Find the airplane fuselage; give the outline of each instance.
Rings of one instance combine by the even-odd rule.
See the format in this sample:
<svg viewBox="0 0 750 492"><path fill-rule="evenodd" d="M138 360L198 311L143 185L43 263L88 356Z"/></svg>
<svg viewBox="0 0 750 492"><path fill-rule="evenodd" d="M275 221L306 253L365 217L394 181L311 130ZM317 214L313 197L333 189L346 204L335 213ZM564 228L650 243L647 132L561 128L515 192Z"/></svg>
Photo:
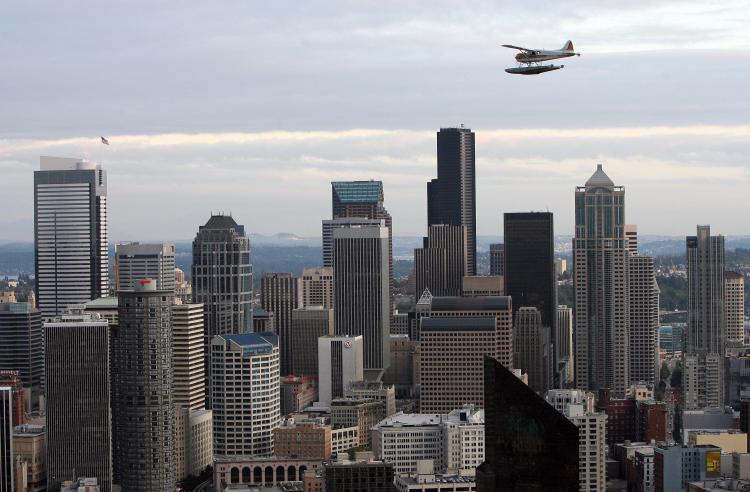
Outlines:
<svg viewBox="0 0 750 492"><path fill-rule="evenodd" d="M569 57L577 55L577 53L570 51L561 51L557 50L551 51L539 50L535 50L532 52L521 52L515 55L516 61L520 63L533 63L546 61Z"/></svg>

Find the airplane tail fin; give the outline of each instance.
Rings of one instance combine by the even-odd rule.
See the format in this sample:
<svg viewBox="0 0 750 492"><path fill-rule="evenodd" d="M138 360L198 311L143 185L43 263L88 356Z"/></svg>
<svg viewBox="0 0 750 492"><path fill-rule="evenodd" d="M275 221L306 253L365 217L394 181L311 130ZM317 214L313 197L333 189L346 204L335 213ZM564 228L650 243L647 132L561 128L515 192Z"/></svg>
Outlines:
<svg viewBox="0 0 750 492"><path fill-rule="evenodd" d="M569 40L563 45L562 50L563 51L574 51L574 49L573 44L571 40Z"/></svg>

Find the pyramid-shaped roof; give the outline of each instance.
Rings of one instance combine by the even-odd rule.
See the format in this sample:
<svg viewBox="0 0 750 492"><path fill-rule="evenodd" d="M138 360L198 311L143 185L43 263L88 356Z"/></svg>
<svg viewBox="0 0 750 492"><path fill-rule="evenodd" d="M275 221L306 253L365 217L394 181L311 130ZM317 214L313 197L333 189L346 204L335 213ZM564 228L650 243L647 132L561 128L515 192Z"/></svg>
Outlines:
<svg viewBox="0 0 750 492"><path fill-rule="evenodd" d="M614 187L614 183L603 170L602 164L598 164L597 169L593 175L589 179L585 184L586 187Z"/></svg>

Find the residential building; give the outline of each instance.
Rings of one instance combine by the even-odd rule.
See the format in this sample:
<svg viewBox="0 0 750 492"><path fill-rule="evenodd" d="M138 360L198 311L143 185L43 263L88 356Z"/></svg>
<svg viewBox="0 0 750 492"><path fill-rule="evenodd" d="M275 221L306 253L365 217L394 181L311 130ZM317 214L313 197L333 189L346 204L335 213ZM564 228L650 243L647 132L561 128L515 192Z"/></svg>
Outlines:
<svg viewBox="0 0 750 492"><path fill-rule="evenodd" d="M293 354L289 367L291 373L297 375L307 375L316 377L319 373L318 358L318 351L310 349L317 346L318 339L323 336L334 336L334 316L333 309L327 309L319 305L311 305L303 308L295 309L291 312L290 349L290 354Z"/></svg>
<svg viewBox="0 0 750 492"><path fill-rule="evenodd" d="M181 304L181 300L175 298L175 303L172 307L173 339L173 371L174 379L173 388L175 405L181 406L193 410L200 410L205 408L205 384L204 323L204 312L202 304L194 303Z"/></svg>
<svg viewBox="0 0 750 492"><path fill-rule="evenodd" d="M659 299L660 291L656 279L653 257L633 255L631 251L628 262L629 316L629 367L631 383L644 382L651 384L658 384L660 378L659 335L660 320L659 315Z"/></svg>
<svg viewBox="0 0 750 492"><path fill-rule="evenodd" d="M301 278L302 284L302 307L320 306L324 309L332 309L334 300L333 289L333 271L332 267L320 267L318 268L307 268L303 269Z"/></svg>
<svg viewBox="0 0 750 492"><path fill-rule="evenodd" d="M489 248L490 262L490 272L489 272L491 276L504 276L504 244L500 243L496 243L494 244L490 244Z"/></svg>
<svg viewBox="0 0 750 492"><path fill-rule="evenodd" d="M553 386L553 357L552 353L554 349L550 337L550 328L543 325L540 311L535 307L523 307L516 311L513 336L514 342L514 363L513 367L519 369L528 375L529 386L539 393L544 393Z"/></svg>
<svg viewBox="0 0 750 492"><path fill-rule="evenodd" d="M745 297L744 274L728 271L725 274L725 336L727 343L739 344L743 344L745 340L744 325L744 313Z"/></svg>
<svg viewBox="0 0 750 492"><path fill-rule="evenodd" d="M381 378L389 363L390 290L388 280L389 247L388 243L389 229L383 225L378 226L360 226L340 227L333 230L334 304L334 326L337 335L363 336L365 378L375 380Z"/></svg>
<svg viewBox="0 0 750 492"><path fill-rule="evenodd" d="M588 412L580 405L569 405L568 409L565 414L573 424L577 426L579 431L579 450L578 454L579 460L579 489L594 492L606 490L606 452L607 448L606 437L606 425L607 415L603 413Z"/></svg>
<svg viewBox="0 0 750 492"><path fill-rule="evenodd" d="M427 183L428 218L428 226L441 224L465 227L467 247L467 275L476 275L476 193L475 170L475 135L470 129L462 127L458 128L441 128L437 135L437 177Z"/></svg>
<svg viewBox="0 0 750 492"><path fill-rule="evenodd" d="M628 363L629 359L628 336L629 321L628 317L627 260L629 255L627 241L624 237L625 211L625 187L615 185L602 169L602 165L598 165L596 171L583 186L577 188L575 194L575 214L574 263L576 351L575 356L576 388L595 390L606 388L623 395L630 382Z"/></svg>
<svg viewBox="0 0 750 492"><path fill-rule="evenodd" d="M109 492L112 488L112 421L110 397L110 329L106 320L102 320L97 315L87 314L79 311L59 316L44 324L45 337L46 423L47 448L46 452L47 486L50 490L58 489L63 479L74 477L78 474L98 477L101 492Z"/></svg>
<svg viewBox="0 0 750 492"><path fill-rule="evenodd" d="M192 284L186 280L185 273L180 268L175 268L175 299L180 299L184 303L190 303L192 300Z"/></svg>
<svg viewBox="0 0 750 492"><path fill-rule="evenodd" d="M34 191L35 291L39 311L46 317L62 314L70 305L77 305L107 295L109 291L107 189L107 176L101 166L83 159L41 156L40 161L40 170L34 172Z"/></svg>
<svg viewBox="0 0 750 492"><path fill-rule="evenodd" d="M275 331L279 338L280 364L281 375L287 375L292 373L292 345L294 337L292 329L292 312L302 305L302 296L300 280L291 273L265 272L262 277L261 284L261 306L265 311L274 313Z"/></svg>
<svg viewBox="0 0 750 492"><path fill-rule="evenodd" d="M156 281L158 290L174 291L176 287L175 270L175 245L167 243L151 244L143 244L135 242L121 243L115 246L114 268L115 278L115 290L133 290L138 280L148 278Z"/></svg>
<svg viewBox="0 0 750 492"><path fill-rule="evenodd" d="M435 224L428 227L428 236L423 239L423 247L414 250L414 261L416 277L416 292L420 293L427 289L435 296L461 296L463 278L468 275L468 247L466 230L464 226L441 224Z"/></svg>
<svg viewBox="0 0 750 492"><path fill-rule="evenodd" d="M323 336L318 339L318 359L319 363L318 380L318 392L320 405L329 406L334 398L342 397L346 388L354 381L364 380L364 343L362 335L356 336Z"/></svg>
<svg viewBox="0 0 750 492"><path fill-rule="evenodd" d="M156 282L149 279L143 279L136 283L134 291L118 291L119 313L119 325L113 355L113 401L112 405L114 481L125 490L131 491L172 492L176 482L174 462L175 417L174 413L172 319L173 291L156 290Z"/></svg>
<svg viewBox="0 0 750 492"><path fill-rule="evenodd" d="M27 303L5 303L0 305L0 371L18 371L26 394L29 410L37 410L41 407L39 400L42 394L44 381L44 345L41 313Z"/></svg>
<svg viewBox="0 0 750 492"><path fill-rule="evenodd" d="M637 225L633 224L624 224L624 231L625 237L627 241L627 247L630 254L634 256L638 256L638 242Z"/></svg>
<svg viewBox="0 0 750 492"><path fill-rule="evenodd" d="M274 452L273 431L279 424L281 418L280 411L279 344L277 335L270 333L245 333L239 334L216 335L212 343L212 375L211 398L214 403L213 418L214 456L242 455L271 456Z"/></svg>
<svg viewBox="0 0 750 492"><path fill-rule="evenodd" d="M724 396L723 360L725 345L725 319L724 236L711 236L710 226L697 226L697 236L686 237L688 288L688 322L683 365L684 408L689 410L724 405Z"/></svg>

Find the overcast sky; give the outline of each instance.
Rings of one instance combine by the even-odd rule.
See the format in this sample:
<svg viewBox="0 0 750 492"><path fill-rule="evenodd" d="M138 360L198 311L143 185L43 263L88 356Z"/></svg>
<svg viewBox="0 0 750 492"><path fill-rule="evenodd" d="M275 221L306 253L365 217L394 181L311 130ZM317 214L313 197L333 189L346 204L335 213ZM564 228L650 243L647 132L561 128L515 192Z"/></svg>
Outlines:
<svg viewBox="0 0 750 492"><path fill-rule="evenodd" d="M250 231L265 234L291 232L307 236L320 235L320 220L330 216L330 180L382 179L396 235L424 235L426 219L426 182L436 174L435 133L441 126L464 124L476 131L478 234L499 235L503 211L547 210L554 212L556 233L572 232L573 193L601 163L615 183L626 187L626 219L645 233L682 235L694 232L696 223L710 223L714 232L749 235L750 143L750 11L746 1L696 2L674 1L502 2L378 1L368 2L75 2L4 2L0 8L0 172L3 207L0 216L0 241L33 239L33 170L38 169L40 155L85 157L102 163L109 173L110 235L113 241L190 239L212 210L229 212ZM503 43L557 50L569 38L583 56L562 61L564 70L528 77L505 74L515 52L498 46ZM97 142L101 134L111 139L109 148Z"/></svg>

